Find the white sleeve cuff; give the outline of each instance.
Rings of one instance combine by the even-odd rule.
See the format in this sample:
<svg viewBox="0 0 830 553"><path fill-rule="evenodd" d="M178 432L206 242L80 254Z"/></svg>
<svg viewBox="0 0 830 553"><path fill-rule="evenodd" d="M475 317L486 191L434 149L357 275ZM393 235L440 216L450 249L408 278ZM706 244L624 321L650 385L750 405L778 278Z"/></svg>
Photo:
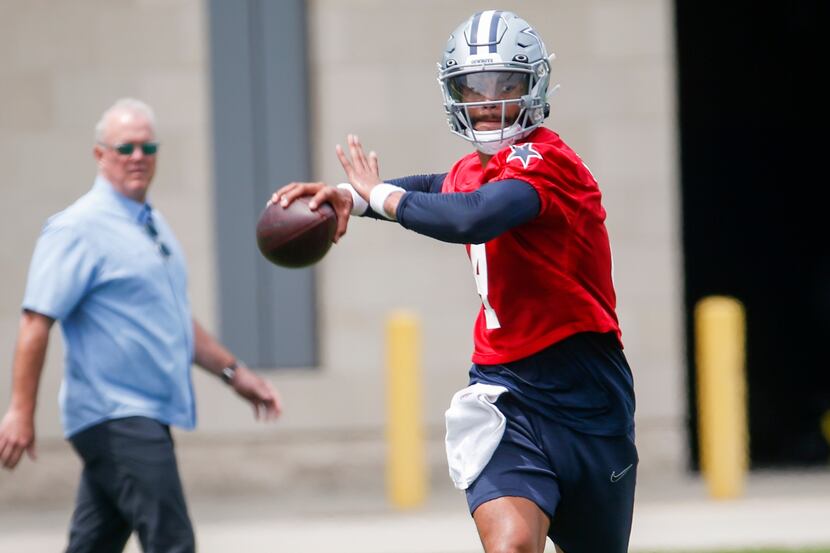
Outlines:
<svg viewBox="0 0 830 553"><path fill-rule="evenodd" d="M351 194L353 201L353 206L351 212L352 215L363 216L367 210L370 204L359 195L350 183L345 182L337 185L337 188L346 190Z"/></svg>
<svg viewBox="0 0 830 553"><path fill-rule="evenodd" d="M376 213L385 217L391 220L395 220L395 215L387 213L384 208L384 204L387 198L392 194L396 192L406 192L403 188L386 183L379 183L371 189L369 204Z"/></svg>

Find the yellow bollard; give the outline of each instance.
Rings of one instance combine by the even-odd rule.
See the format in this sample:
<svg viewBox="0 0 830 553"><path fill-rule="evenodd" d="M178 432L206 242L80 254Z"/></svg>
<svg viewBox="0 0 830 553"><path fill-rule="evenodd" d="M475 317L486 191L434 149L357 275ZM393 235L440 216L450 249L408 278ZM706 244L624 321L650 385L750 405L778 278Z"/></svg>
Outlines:
<svg viewBox="0 0 830 553"><path fill-rule="evenodd" d="M713 296L700 300L695 309L698 421L700 460L701 470L711 497L718 499L729 499L738 497L743 493L744 480L748 465L748 444L745 368L745 315L743 305L733 297Z"/></svg>
<svg viewBox="0 0 830 553"><path fill-rule="evenodd" d="M425 500L427 483L424 438L421 409L422 403L419 345L419 322L414 314L404 311L397 311L390 314L387 324L387 485L389 499L397 507L403 509L420 506Z"/></svg>

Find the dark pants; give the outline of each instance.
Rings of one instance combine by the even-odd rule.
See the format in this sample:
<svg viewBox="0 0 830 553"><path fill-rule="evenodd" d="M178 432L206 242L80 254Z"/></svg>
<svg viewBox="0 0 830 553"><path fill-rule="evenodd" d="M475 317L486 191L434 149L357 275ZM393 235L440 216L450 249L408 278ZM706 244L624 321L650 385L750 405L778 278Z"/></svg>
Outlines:
<svg viewBox="0 0 830 553"><path fill-rule="evenodd" d="M195 541L178 472L173 443L168 426L142 416L107 421L84 430L72 436L70 442L83 461L83 470L70 529L68 553L121 553L132 532L136 530L144 553L191 553L195 551Z"/></svg>

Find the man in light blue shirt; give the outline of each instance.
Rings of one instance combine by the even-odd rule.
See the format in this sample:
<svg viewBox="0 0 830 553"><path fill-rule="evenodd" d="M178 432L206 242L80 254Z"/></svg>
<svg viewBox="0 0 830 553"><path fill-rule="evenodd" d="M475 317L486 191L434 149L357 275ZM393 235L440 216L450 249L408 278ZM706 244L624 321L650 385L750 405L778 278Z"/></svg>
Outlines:
<svg viewBox="0 0 830 553"><path fill-rule="evenodd" d="M85 463L71 526L68 552L121 552L132 531L137 532L145 552L195 551L193 533L180 483L169 425L191 430L197 423L190 368L193 363L219 376L254 407L256 416L271 419L280 413L279 399L271 384L245 367L192 318L187 288L187 273L182 249L165 220L146 199L154 175L158 148L152 110L139 100L122 99L104 113L96 129L95 157L99 173L91 190L66 209L51 217L42 230L31 262L14 361L11 405L0 423L0 464L13 470L25 450L34 458L34 414L38 385L53 321L60 321L66 346L65 371L59 397L64 433Z"/></svg>

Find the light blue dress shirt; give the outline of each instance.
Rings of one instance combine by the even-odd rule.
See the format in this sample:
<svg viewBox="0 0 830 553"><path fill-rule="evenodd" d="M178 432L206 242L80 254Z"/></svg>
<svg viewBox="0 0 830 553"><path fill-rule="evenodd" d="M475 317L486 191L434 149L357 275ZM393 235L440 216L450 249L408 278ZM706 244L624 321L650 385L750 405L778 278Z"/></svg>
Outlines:
<svg viewBox="0 0 830 553"><path fill-rule="evenodd" d="M143 416L187 429L195 427L196 413L190 370L194 353L194 341L185 262L181 248L163 217L147 204L138 203L117 192L107 180L99 176L89 192L47 221L37 242L30 267L23 308L60 320L65 346L65 372L59 395L64 434L68 437L88 427L107 420L132 416ZM158 234L154 238L145 225L150 213Z"/></svg>

